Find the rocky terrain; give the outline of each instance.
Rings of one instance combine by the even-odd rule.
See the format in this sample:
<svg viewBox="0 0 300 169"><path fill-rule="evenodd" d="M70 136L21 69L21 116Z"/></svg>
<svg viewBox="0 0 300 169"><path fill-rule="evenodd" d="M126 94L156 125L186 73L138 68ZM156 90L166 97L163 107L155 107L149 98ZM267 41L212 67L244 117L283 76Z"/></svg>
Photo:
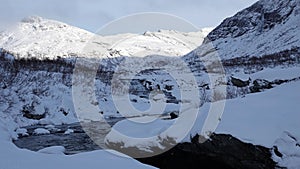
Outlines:
<svg viewBox="0 0 300 169"><path fill-rule="evenodd" d="M210 141L200 144L197 140L197 136L194 137L195 142L189 143L182 143L177 145L170 150L164 153L157 156L141 159L137 159L144 163L152 165L158 167L162 169L174 169L189 168L193 169L204 168L213 168L236 169L242 168L249 169L274 169L276 166L275 162L271 158L271 154L270 149L261 146L257 146L250 144L246 144L235 138L230 135L220 134L213 134Z"/></svg>

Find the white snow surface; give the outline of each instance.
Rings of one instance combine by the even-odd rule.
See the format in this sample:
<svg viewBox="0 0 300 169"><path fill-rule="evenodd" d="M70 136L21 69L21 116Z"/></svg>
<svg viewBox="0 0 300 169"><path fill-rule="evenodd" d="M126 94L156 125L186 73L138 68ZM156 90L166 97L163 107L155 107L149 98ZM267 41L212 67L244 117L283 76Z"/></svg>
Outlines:
<svg viewBox="0 0 300 169"><path fill-rule="evenodd" d="M228 133L238 137L244 141L269 147L273 145L275 140L284 132L287 131L298 137L299 137L300 123L299 124L300 113L298 110L298 101L300 98L298 91L300 90L300 82L294 82L262 92L264 93L258 93L247 95L243 98L239 98L226 101L226 104L222 119L216 131L219 133Z"/></svg>
<svg viewBox="0 0 300 169"><path fill-rule="evenodd" d="M284 132L280 137L280 138L275 141L275 146L279 147L278 148L278 151L282 154L282 158L278 157L273 151L273 157L274 161L279 162L277 163L281 166L286 166L290 169L296 169L300 168L300 139L298 136L292 135L292 134L288 132Z"/></svg>
<svg viewBox="0 0 300 169"><path fill-rule="evenodd" d="M233 73L231 74L235 77L244 80L248 80L249 78L249 77L253 80L258 79L262 79L270 81L279 80L286 80L290 79L297 78L300 76L300 67L276 67L274 68L264 68L264 70L260 71L250 74L246 74L243 72L242 71Z"/></svg>
<svg viewBox="0 0 300 169"><path fill-rule="evenodd" d="M29 151L24 149L22 150L16 147L12 143L4 141L0 141L1 145L1 153L0 155L1 159L0 168L17 169L31 168L32 169L45 169L62 168L79 169L83 169L90 168L88 169L105 168L117 169L124 168L140 169L143 168L155 168L140 163L128 157L121 157L113 153L118 153L116 152L102 151L102 150L85 153L69 156L54 154L46 154Z"/></svg>
<svg viewBox="0 0 300 169"><path fill-rule="evenodd" d="M44 148L40 150L36 151L39 153L50 154L57 154L64 155L65 149L63 146L52 146L50 147Z"/></svg>

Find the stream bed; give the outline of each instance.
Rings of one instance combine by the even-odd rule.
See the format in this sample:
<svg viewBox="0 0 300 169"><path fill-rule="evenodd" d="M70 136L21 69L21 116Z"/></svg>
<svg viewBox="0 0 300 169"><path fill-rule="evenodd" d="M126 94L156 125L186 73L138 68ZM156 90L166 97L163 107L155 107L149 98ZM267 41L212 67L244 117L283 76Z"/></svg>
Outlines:
<svg viewBox="0 0 300 169"><path fill-rule="evenodd" d="M113 118L115 119L110 119L105 122L91 122L84 124L78 123L59 125L38 125L23 127L27 130L28 136L19 136L19 140L14 140L14 144L20 148L28 149L33 151L37 151L47 147L54 146L62 146L66 148L65 154L69 155L78 153L85 152L102 149L105 147L104 141L105 137L110 131L112 126L117 122L124 118ZM96 131L97 137L97 144L91 139L87 133L91 131ZM34 131L37 129L45 129L49 131L49 134L36 134ZM67 134L65 133L68 129L73 132ZM83 128L84 125L85 131Z"/></svg>

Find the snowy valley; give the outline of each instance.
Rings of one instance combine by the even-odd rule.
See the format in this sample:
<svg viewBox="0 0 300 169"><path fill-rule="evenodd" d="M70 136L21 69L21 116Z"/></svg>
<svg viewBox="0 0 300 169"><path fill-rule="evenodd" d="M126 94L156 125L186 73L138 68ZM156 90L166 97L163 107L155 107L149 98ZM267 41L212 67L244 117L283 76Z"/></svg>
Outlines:
<svg viewBox="0 0 300 169"><path fill-rule="evenodd" d="M185 144L203 142L204 148L198 147L203 152L210 150L218 155L219 151L215 151L214 142L241 146L237 153L249 152L253 156L235 165L232 161L220 157L219 162L230 168L270 168L275 167L300 168L300 113L298 108L300 84L300 1L261 0L226 20L213 30L208 28L189 33L167 30L137 34L130 33L110 36L101 36L60 22L37 17L31 17L24 19L13 27L0 33L0 147L1 153L0 168L59 168L64 165L68 168L96 168L100 166L107 168L155 168L136 161L137 157L145 157L147 164L155 164L151 160L147 162L147 157L158 152L168 153L172 150L192 152ZM26 138L59 134L66 137L85 132L96 143L113 150L100 150L96 148L88 152L73 151L72 155L64 155L71 150L59 144L36 152L17 147L12 143ZM101 138L97 138L96 124L99 120L105 131ZM200 154L203 159L214 159L208 155ZM231 160L238 161L240 157L233 156ZM37 159L41 161L35 165L31 164ZM248 143L255 148L246 149ZM238 138L241 143L231 138ZM258 158L266 158L265 161Z"/></svg>

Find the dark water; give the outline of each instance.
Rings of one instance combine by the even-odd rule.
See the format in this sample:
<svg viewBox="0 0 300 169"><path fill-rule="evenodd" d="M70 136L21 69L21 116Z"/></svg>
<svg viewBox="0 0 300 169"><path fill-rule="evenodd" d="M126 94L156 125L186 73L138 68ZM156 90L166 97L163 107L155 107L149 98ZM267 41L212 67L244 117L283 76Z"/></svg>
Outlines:
<svg viewBox="0 0 300 169"><path fill-rule="evenodd" d="M38 125L25 127L28 131L29 136L24 137L20 136L19 139L14 141L14 142L19 148L23 148L28 149L33 151L37 151L44 148L52 146L65 146L66 150L65 154L73 154L101 149L105 148L104 140L105 136L110 132L110 127L114 125L114 124L119 121L123 118L117 118L115 119L111 119L106 122L108 123L102 122L76 123L63 125L58 125L51 129L47 129L50 131L50 134L41 135L37 135L33 134L33 131L38 128L45 128L45 125ZM74 133L67 134L67 135L63 133L68 129L73 129ZM89 135L96 133L97 137L93 136L93 139L98 139L93 141L89 136Z"/></svg>

